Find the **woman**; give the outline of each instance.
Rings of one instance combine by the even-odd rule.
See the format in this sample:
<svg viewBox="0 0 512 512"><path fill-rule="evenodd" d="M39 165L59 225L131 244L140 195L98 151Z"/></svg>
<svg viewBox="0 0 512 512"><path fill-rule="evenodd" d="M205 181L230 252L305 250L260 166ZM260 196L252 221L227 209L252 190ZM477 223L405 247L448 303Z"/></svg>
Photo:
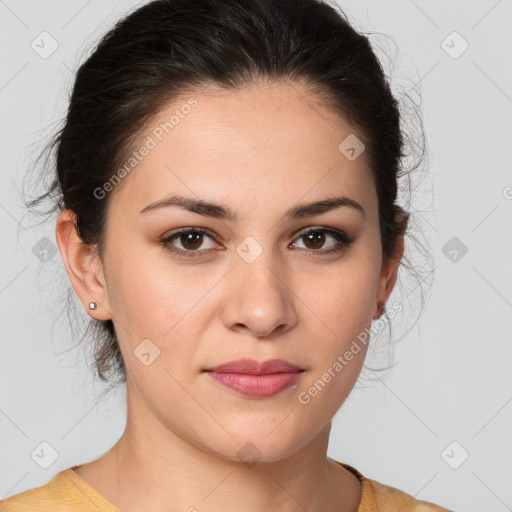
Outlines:
<svg viewBox="0 0 512 512"><path fill-rule="evenodd" d="M54 197L57 210L56 238L69 278L80 301L98 327L96 365L100 378L116 372L127 387L128 420L123 436L100 458L59 472L48 484L1 501L0 511L60 510L187 511L437 511L445 509L363 476L357 469L326 457L331 420L352 390L364 362L372 320L379 318L393 289L403 253L408 213L395 203L403 146L398 105L367 39L352 28L340 12L320 1L162 0L146 4L115 25L77 73L65 125L52 144L57 148L56 179L43 198Z"/></svg>

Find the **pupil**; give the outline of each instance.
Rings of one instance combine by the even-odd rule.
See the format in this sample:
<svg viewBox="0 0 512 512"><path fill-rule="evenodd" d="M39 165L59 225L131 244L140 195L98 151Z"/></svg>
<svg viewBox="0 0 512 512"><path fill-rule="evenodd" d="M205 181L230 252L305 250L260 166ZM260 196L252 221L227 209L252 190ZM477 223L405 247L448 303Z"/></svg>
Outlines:
<svg viewBox="0 0 512 512"><path fill-rule="evenodd" d="M308 243L312 243L317 248L322 246L324 241L324 237L323 233L319 232L309 232L307 236Z"/></svg>
<svg viewBox="0 0 512 512"><path fill-rule="evenodd" d="M202 234L200 233L189 233L181 236L185 238L185 243L183 243L183 239L182 238L182 243L185 247L190 248L196 248L201 245L202 238ZM191 245L194 247L187 247L187 245Z"/></svg>

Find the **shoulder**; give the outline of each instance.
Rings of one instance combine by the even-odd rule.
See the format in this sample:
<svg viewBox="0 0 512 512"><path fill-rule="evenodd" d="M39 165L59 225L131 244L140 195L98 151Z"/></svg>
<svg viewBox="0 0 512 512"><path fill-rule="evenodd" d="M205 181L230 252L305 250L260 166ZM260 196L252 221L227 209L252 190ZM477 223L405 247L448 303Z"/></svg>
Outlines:
<svg viewBox="0 0 512 512"><path fill-rule="evenodd" d="M39 487L27 490L0 501L0 512L29 512L34 511L49 510L52 505L50 493L50 481L48 483Z"/></svg>
<svg viewBox="0 0 512 512"><path fill-rule="evenodd" d="M365 479L367 489L366 496L363 492L363 499L361 505L365 502L367 509L362 508L361 512L368 510L376 510L384 512L399 510L402 512L449 512L447 509L432 503L418 500L412 496L400 490L395 488L370 479Z"/></svg>
<svg viewBox="0 0 512 512"><path fill-rule="evenodd" d="M361 502L357 512L394 512L398 510L401 512L450 512L449 509L427 502L415 499L414 497L398 489L365 477L356 469L346 464L340 462L338 463L356 475L360 481L362 486L362 491Z"/></svg>
<svg viewBox="0 0 512 512"><path fill-rule="evenodd" d="M72 467L59 472L46 484L20 493L0 501L0 512L71 512L90 512L93 508L105 512L120 512L118 508L97 492L95 488L77 474Z"/></svg>

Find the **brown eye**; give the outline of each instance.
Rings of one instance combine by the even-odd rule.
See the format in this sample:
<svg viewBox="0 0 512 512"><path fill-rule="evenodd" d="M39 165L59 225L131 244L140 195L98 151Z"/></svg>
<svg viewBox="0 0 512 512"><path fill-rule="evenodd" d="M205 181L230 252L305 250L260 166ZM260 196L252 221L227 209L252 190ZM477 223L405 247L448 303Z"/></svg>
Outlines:
<svg viewBox="0 0 512 512"><path fill-rule="evenodd" d="M174 253L181 256L199 256L207 250L215 248L216 246L214 237L205 231L198 229L183 229L168 236L161 240L161 244L170 252ZM210 241L210 245L208 245L208 241Z"/></svg>
<svg viewBox="0 0 512 512"><path fill-rule="evenodd" d="M292 245L299 249L303 248L309 251L314 255L323 255L332 254L340 252L351 244L355 239L349 236L345 233L336 229L319 227L317 228L310 228L298 235L297 241L292 244ZM336 243L332 243L326 247L323 246L328 242L329 238ZM301 240L304 245L304 247L297 245Z"/></svg>
<svg viewBox="0 0 512 512"><path fill-rule="evenodd" d="M325 242L325 235L320 231L312 231L302 236L306 242L306 247L313 249L320 249Z"/></svg>
<svg viewBox="0 0 512 512"><path fill-rule="evenodd" d="M200 247L203 241L203 234L198 232L188 232L190 233L181 234L179 237L180 242L185 249L192 250L196 249Z"/></svg>

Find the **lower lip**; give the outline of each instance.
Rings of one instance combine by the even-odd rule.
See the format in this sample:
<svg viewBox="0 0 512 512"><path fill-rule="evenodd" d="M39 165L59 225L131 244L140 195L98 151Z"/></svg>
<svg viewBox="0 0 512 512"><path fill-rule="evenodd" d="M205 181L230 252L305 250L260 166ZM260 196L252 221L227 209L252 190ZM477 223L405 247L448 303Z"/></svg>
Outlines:
<svg viewBox="0 0 512 512"><path fill-rule="evenodd" d="M211 378L236 391L247 396L263 398L273 396L294 385L300 378L303 372L276 373L272 374L260 375L236 373L212 372L208 372Z"/></svg>

